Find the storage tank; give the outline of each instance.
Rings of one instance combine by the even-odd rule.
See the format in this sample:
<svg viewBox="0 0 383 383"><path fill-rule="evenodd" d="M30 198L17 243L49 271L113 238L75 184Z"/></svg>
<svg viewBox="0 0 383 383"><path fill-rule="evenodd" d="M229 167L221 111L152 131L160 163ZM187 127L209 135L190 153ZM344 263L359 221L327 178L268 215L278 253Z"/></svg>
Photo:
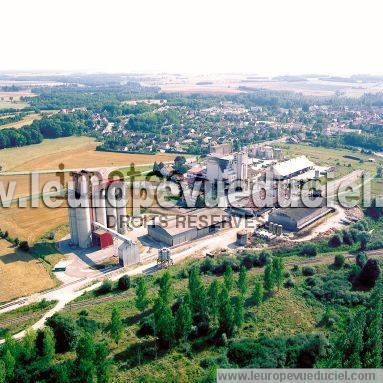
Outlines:
<svg viewBox="0 0 383 383"><path fill-rule="evenodd" d="M107 223L107 227L115 230L117 227L117 211L116 206L115 189L116 188L112 187L110 188L109 188L107 193L106 196L106 207Z"/></svg>
<svg viewBox="0 0 383 383"><path fill-rule="evenodd" d="M116 203L117 225L117 231L121 234L125 234L126 232L126 220L127 212L126 207L127 201L126 188L124 183L122 182L118 182L115 187Z"/></svg>
<svg viewBox="0 0 383 383"><path fill-rule="evenodd" d="M96 221L101 224L105 226L107 226L106 208L105 193L105 189L101 189L96 191L93 196L93 205L96 206L95 209L95 213Z"/></svg>
<svg viewBox="0 0 383 383"><path fill-rule="evenodd" d="M276 234L279 236L283 235L282 234L282 225L277 225L276 230Z"/></svg>
<svg viewBox="0 0 383 383"><path fill-rule="evenodd" d="M243 230L237 232L237 245L242 246L246 246L248 238L248 234L247 231Z"/></svg>
<svg viewBox="0 0 383 383"><path fill-rule="evenodd" d="M69 205L68 210L68 216L69 220L70 232L71 237L70 244L74 246L77 246L79 242L78 235L77 221L76 214L76 208L70 207Z"/></svg>
<svg viewBox="0 0 383 383"><path fill-rule="evenodd" d="M80 248L90 248L92 241L91 223L90 214L90 209L88 205L84 207L80 207L76 208L77 227L78 235L78 243Z"/></svg>

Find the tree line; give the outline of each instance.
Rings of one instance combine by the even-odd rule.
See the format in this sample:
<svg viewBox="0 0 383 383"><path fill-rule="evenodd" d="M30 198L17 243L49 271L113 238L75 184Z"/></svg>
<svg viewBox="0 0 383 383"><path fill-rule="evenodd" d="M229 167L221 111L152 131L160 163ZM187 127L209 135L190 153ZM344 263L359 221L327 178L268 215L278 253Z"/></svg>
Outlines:
<svg viewBox="0 0 383 383"><path fill-rule="evenodd" d="M92 122L89 113L85 112L76 112L71 114L57 114L50 116L45 116L40 120L33 121L31 125L22 127L21 129L9 128L0 130L0 149L24 146L39 143L45 138L53 138L64 137L83 134L89 131L92 126Z"/></svg>

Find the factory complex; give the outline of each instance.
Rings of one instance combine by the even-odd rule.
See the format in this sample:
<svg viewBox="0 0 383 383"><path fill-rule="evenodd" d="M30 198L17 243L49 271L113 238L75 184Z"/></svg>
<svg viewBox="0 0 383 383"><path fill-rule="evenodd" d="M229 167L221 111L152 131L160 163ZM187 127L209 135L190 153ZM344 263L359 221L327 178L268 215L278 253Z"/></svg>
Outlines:
<svg viewBox="0 0 383 383"><path fill-rule="evenodd" d="M165 250L193 242L212 235L217 235L220 231L237 230L231 223L234 217L240 217L257 221L252 234L270 238L296 232L314 223L335 210L324 205L314 208L302 206L298 207L280 207L276 198L276 189L273 183L268 190L261 190L260 199L271 196L272 206L257 207L251 196L247 185L265 178L266 171L272 173L274 181L308 180L322 176L325 169L318 167L305 156L284 159L281 148L258 145L234 153L228 143L211 148L211 152L202 161L189 163L187 172L170 179L190 192L188 198L184 195L178 200L176 206L168 211L154 214L150 207L142 208L139 215L145 215L147 225L138 229L140 235L126 225L127 217L127 190L124 179L113 180L101 179L95 186L91 180L95 173L84 170L72 173L73 187L68 190L68 200L81 200L81 206L74 206L69 202L70 246L74 249L96 249L100 250L113 246L113 255L117 257L121 266L131 266L142 262L148 248L157 248L161 254L167 254ZM204 189L194 191L194 183L205 180L214 186L220 183L224 185L221 197L230 197L229 185L233 182L239 182L244 185L230 206L207 207L199 202L204 200ZM243 232L238 234L238 243L244 244L249 233ZM194 206L186 205L186 199L193 200ZM171 177L172 168L168 165L167 177ZM156 168L163 169L160 163Z"/></svg>

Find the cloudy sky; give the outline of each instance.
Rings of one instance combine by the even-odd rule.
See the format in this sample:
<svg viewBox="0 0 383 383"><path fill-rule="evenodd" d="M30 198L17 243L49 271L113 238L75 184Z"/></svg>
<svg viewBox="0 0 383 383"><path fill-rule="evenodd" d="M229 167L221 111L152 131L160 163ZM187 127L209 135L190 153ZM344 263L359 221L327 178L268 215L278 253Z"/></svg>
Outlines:
<svg viewBox="0 0 383 383"><path fill-rule="evenodd" d="M0 70L46 70L128 72L178 72L203 73L242 72L264 74L284 74L323 73L343 74L362 73L383 74L382 24L383 4L382 0L322 0L318 1L302 0L202 0L6 0L1 3L0 37L1 41Z"/></svg>

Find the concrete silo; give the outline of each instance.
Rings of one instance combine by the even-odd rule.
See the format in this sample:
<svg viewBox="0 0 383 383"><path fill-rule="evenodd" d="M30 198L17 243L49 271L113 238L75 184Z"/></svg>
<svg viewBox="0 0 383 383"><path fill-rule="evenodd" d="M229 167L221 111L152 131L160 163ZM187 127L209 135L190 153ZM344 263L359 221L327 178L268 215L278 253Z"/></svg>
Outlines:
<svg viewBox="0 0 383 383"><path fill-rule="evenodd" d="M74 207L69 206L68 209L69 226L70 226L71 239L70 244L74 246L78 246L79 244L78 234L77 221L76 212L76 208ZM75 197L75 192L73 189L69 189L68 192L70 201L74 201Z"/></svg>
<svg viewBox="0 0 383 383"><path fill-rule="evenodd" d="M127 193L126 186L124 182L117 182L114 186L115 190L116 206L117 228L118 233L123 234L127 233L126 232L126 223L125 225L127 213L126 207L127 203Z"/></svg>
<svg viewBox="0 0 383 383"><path fill-rule="evenodd" d="M72 173L73 187L68 187L69 222L71 234L71 244L83 248L89 248L93 245L97 246L101 249L112 245L114 240L121 242L117 250L121 265L126 266L135 264L140 262L140 256L139 249L136 243L124 235L126 231L126 212L127 192L125 183L119 180L113 181L109 181L104 179L99 180L99 184L92 185L92 177L98 173L83 171Z"/></svg>
<svg viewBox="0 0 383 383"><path fill-rule="evenodd" d="M93 204L95 212L95 215L96 221L104 225L105 227L107 224L106 203L105 197L106 199L105 192L105 188L102 186L97 188L95 193L93 195Z"/></svg>
<svg viewBox="0 0 383 383"><path fill-rule="evenodd" d="M113 229L114 231L117 227L117 215L116 200L115 189L113 186L109 186L109 187L106 194L106 209L107 223L107 227Z"/></svg>

